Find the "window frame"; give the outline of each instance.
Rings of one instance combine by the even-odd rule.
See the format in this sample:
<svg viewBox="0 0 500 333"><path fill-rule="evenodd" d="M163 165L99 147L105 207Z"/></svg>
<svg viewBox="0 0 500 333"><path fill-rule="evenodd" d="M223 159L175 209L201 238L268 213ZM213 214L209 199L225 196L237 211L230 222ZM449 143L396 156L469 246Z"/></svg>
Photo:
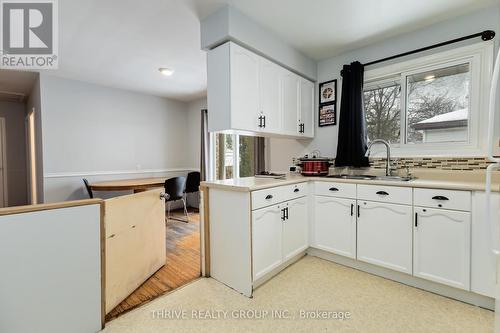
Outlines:
<svg viewBox="0 0 500 333"><path fill-rule="evenodd" d="M210 135L210 151L209 155L210 155L209 159L210 167L209 176L209 180L212 181L217 179L216 169L216 149L215 151L216 145L216 140L217 134L221 134L230 135L233 141L233 175L233 179L246 178L244 177L240 177L240 148L239 150L240 144L240 136L245 134L223 133L216 133L212 132ZM223 180L228 179L227 177Z"/></svg>
<svg viewBox="0 0 500 333"><path fill-rule="evenodd" d="M487 113L489 93L488 85L491 79L494 45L491 41L473 44L433 54L365 71L364 90L375 87L381 82L397 82L398 78L401 85L400 106L401 111L400 118L400 143L391 145L392 155L396 157L415 157L484 156L486 152L486 139L479 134L487 130ZM407 77L415 74L465 63L469 63L470 71L469 117L468 126L468 142L452 142L407 144L407 131L408 115L406 102L407 98ZM375 146L371 156L376 157L385 157L385 150Z"/></svg>

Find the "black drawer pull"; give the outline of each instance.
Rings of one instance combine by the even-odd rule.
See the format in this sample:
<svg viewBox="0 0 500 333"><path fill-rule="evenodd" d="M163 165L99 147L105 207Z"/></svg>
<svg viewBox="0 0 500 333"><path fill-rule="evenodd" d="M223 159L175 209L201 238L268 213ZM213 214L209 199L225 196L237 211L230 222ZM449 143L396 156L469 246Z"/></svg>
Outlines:
<svg viewBox="0 0 500 333"><path fill-rule="evenodd" d="M267 200L269 200L273 198L273 196L272 195L268 195L264 198Z"/></svg>
<svg viewBox="0 0 500 333"><path fill-rule="evenodd" d="M435 196L431 198L434 200L446 201L449 200L447 197L443 196Z"/></svg>
<svg viewBox="0 0 500 333"><path fill-rule="evenodd" d="M335 192L339 191L339 189L335 187L332 187L328 190L331 191Z"/></svg>
<svg viewBox="0 0 500 333"><path fill-rule="evenodd" d="M389 195L387 192L383 191L379 191L375 193L378 195L385 195L383 196L388 195Z"/></svg>
<svg viewBox="0 0 500 333"><path fill-rule="evenodd" d="M295 188L294 191L296 193L300 191L298 188Z"/></svg>

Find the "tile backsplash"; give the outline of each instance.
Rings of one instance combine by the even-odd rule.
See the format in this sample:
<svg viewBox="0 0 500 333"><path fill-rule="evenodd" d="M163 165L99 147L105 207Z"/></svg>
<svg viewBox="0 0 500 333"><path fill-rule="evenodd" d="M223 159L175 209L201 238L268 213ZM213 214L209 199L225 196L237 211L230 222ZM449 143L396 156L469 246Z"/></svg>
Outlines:
<svg viewBox="0 0 500 333"><path fill-rule="evenodd" d="M399 169L403 169L407 167L412 168L423 168L447 170L464 170L468 171L481 170L485 170L490 163L486 158L469 157L462 157L458 158L392 158L393 165ZM370 158L370 166L377 169L384 169L386 164L384 158Z"/></svg>

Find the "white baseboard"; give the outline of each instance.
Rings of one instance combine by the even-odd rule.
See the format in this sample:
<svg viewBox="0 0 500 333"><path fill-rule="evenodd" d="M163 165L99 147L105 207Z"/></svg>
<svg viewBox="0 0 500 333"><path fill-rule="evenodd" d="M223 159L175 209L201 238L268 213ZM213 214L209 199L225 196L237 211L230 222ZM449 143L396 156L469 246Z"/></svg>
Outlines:
<svg viewBox="0 0 500 333"><path fill-rule="evenodd" d="M326 251L310 247L307 251L307 254L313 256L340 264L349 267L375 275L401 283L413 287L421 289L450 298L494 311L495 307L495 299L468 291L455 288L430 281L413 276L374 265L362 262L349 258L327 252Z"/></svg>

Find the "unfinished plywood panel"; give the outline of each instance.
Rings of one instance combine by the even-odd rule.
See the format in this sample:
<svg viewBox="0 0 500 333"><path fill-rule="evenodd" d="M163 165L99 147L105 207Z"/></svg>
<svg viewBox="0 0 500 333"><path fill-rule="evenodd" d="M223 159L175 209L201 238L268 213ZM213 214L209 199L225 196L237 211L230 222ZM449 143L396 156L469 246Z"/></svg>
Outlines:
<svg viewBox="0 0 500 333"><path fill-rule="evenodd" d="M106 255L106 313L108 313L152 275L165 264L166 253L165 242L165 202L160 197L161 190L154 190L105 200Z"/></svg>

